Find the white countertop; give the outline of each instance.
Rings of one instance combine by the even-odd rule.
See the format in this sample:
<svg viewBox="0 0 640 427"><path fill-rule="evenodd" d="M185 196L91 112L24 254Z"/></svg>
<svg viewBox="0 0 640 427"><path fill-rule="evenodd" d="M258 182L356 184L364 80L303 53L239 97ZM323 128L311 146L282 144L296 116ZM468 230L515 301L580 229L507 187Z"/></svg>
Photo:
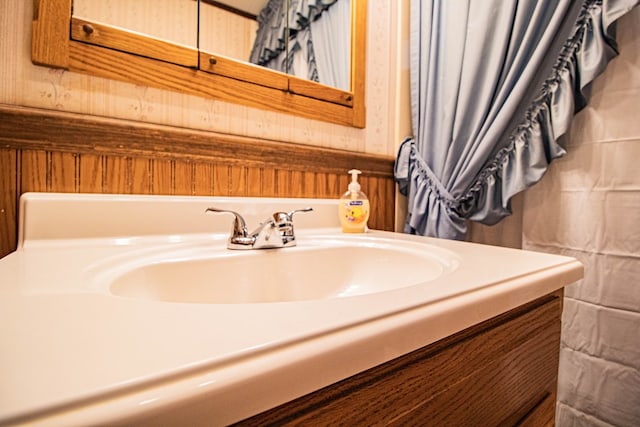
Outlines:
<svg viewBox="0 0 640 427"><path fill-rule="evenodd" d="M354 239L412 242L427 250L454 252L460 266L441 277L419 285L353 297L305 301L253 304L196 304L160 302L117 297L90 285L97 268L110 260L129 259L149 252L223 245L230 217L212 218L201 214L208 205L227 206L247 214L247 222L254 223L277 204L285 210L312 205L317 216L296 216L298 244L301 248L315 235L342 237L335 219L335 201L300 199L228 199L197 197L123 196L32 194L22 198L19 249L0 261L0 424L25 421L46 425L81 425L128 420L137 423L154 414L190 416L193 423L207 414L209 425L224 425L247 417L407 353L581 279L583 266L572 258L392 233L371 231Z"/></svg>

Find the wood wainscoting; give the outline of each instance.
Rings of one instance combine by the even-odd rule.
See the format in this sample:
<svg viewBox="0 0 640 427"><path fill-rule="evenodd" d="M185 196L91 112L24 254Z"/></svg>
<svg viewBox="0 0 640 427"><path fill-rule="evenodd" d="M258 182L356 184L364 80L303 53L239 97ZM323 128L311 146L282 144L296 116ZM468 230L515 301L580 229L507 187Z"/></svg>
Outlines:
<svg viewBox="0 0 640 427"><path fill-rule="evenodd" d="M348 170L354 167L362 171L361 185L372 205L369 228L393 231L394 222L395 186L393 176L393 158L389 157L275 141L63 112L6 105L0 105L0 258L16 249L17 241L18 201L23 192L66 192L120 194L336 198L345 191L349 181Z"/></svg>

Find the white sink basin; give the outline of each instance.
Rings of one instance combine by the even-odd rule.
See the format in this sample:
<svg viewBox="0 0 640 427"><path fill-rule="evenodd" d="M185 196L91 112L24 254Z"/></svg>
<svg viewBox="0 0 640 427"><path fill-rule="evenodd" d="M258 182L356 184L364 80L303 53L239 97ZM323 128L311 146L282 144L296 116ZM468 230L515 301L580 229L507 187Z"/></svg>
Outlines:
<svg viewBox="0 0 640 427"><path fill-rule="evenodd" d="M216 251L198 248L195 254L164 255L164 259L159 259L134 267L114 278L109 287L110 293L118 296L168 302L216 304L237 304L298 301L338 298L382 292L415 285L433 280L452 268L452 260L440 259L395 242L391 245L383 239L363 241L352 239L329 241L303 240L297 247L276 250Z"/></svg>

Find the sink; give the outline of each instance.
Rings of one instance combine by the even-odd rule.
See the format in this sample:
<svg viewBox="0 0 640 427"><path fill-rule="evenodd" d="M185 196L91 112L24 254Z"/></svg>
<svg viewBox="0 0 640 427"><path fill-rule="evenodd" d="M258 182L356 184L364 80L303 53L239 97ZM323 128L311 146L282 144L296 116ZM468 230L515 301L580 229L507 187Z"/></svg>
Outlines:
<svg viewBox="0 0 640 427"><path fill-rule="evenodd" d="M0 340L3 344L0 368L0 425L18 422L41 425L124 425L153 424L154 420L185 424L207 420L226 426L411 352L557 290L582 277L582 266L573 258L374 230L361 234L344 234L340 229L337 199L224 198L217 197L28 193L21 196L17 250L0 261ZM313 214L296 216L296 248L238 251L226 250L231 217L204 215L209 206L241 212L252 229L271 214L312 206Z"/></svg>
<svg viewBox="0 0 640 427"><path fill-rule="evenodd" d="M346 239L346 241L306 241L293 248L269 250L211 252L211 256L202 256L206 249L199 248L200 253L186 256L167 257L131 268L113 279L109 286L109 292L117 296L167 302L211 304L242 304L299 301L349 297L387 291L424 283L439 277L452 268L452 261L413 249L410 244L385 243L383 239Z"/></svg>

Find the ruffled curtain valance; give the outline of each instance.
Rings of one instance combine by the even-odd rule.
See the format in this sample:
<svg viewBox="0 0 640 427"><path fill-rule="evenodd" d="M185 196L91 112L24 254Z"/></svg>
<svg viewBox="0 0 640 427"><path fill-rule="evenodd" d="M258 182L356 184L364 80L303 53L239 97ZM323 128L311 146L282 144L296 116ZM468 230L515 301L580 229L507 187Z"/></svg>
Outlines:
<svg viewBox="0 0 640 427"><path fill-rule="evenodd" d="M514 2L495 0L436 0L429 2L414 0L412 4L411 71L413 138L408 138L401 144L396 161L395 172L400 191L408 197L408 212L404 232L456 239L465 239L468 219L492 225L511 213L510 198L540 180L552 160L565 154L560 139L568 131L573 115L586 104L588 85L617 53L614 22L638 4L639 0L600 0L540 2L534 0Z"/></svg>
<svg viewBox="0 0 640 427"><path fill-rule="evenodd" d="M256 35L256 39L249 58L250 62L260 65L265 65L281 55L287 48L289 39L294 39L297 33L307 28L311 23L317 19L338 0L270 0L257 17L259 26Z"/></svg>

